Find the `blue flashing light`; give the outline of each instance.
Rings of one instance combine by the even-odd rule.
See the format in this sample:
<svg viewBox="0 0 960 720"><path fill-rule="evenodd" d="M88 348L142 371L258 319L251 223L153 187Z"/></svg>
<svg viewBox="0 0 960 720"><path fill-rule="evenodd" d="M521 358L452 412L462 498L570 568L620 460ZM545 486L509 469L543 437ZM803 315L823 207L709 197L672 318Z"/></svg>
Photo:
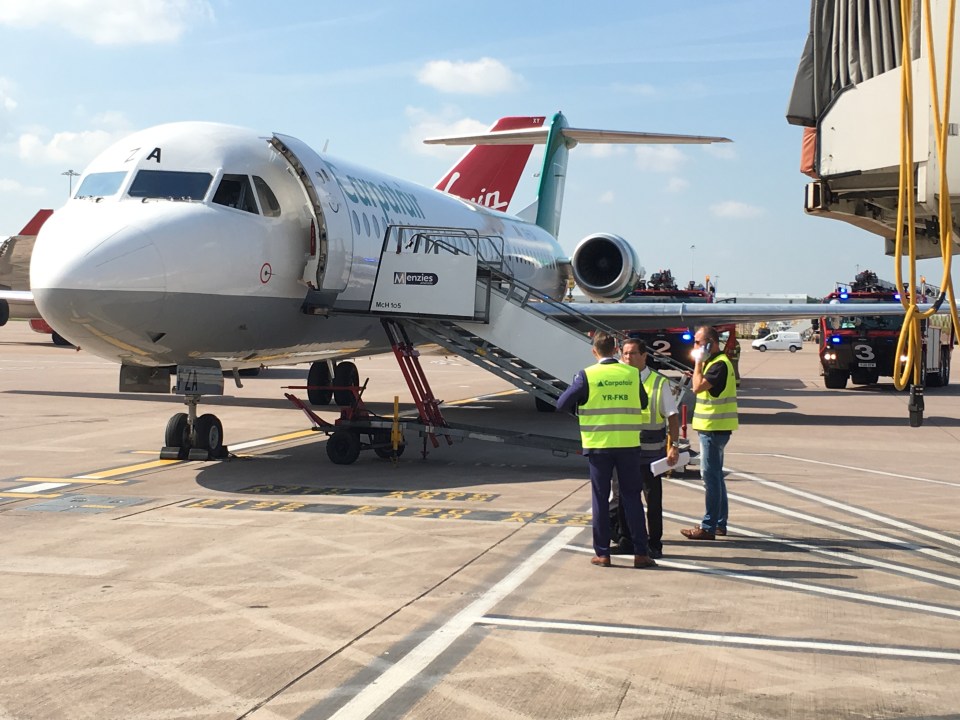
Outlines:
<svg viewBox="0 0 960 720"><path fill-rule="evenodd" d="M848 293L844 293L846 292L840 294L840 299L845 300L849 298L849 297Z"/></svg>
<svg viewBox="0 0 960 720"><path fill-rule="evenodd" d="M685 342L689 342L693 339L693 335L689 332L685 332L681 335L681 339Z"/></svg>
<svg viewBox="0 0 960 720"><path fill-rule="evenodd" d="M838 336L831 336L830 341L833 344L837 344L841 343L841 338Z"/></svg>
<svg viewBox="0 0 960 720"><path fill-rule="evenodd" d="M899 300L901 299L901 295L898 293L897 292L894 296L894 300L900 301Z"/></svg>

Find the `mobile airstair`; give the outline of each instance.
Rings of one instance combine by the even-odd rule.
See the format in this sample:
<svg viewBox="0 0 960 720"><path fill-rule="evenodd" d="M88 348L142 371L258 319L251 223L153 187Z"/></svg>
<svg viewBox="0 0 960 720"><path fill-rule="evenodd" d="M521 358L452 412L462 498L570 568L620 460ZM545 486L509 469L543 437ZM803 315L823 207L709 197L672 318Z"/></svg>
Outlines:
<svg viewBox="0 0 960 720"><path fill-rule="evenodd" d="M428 438L437 448L440 439L480 439L565 452L575 451L579 444L568 439L450 424L444 419L419 360L419 352L410 336L417 336L475 364L534 396L539 410L550 411L577 371L593 363L591 334L600 330L616 336L620 333L522 281L507 268L502 237L484 236L472 229L440 227L390 226L386 233L368 314L380 316L418 411L419 420L376 418L363 409L359 395L353 408L342 408L342 418L332 425L325 423L301 403L291 400L311 418L316 428L332 435L327 452L335 463L348 464L367 446L385 458L390 451L385 434L401 420L404 429L417 429L424 438L424 455ZM671 390L681 399L690 383L681 364L665 357L660 363L680 372L679 381L671 379ZM358 434L370 435L366 445L350 436ZM338 452L340 445L349 446L349 452Z"/></svg>

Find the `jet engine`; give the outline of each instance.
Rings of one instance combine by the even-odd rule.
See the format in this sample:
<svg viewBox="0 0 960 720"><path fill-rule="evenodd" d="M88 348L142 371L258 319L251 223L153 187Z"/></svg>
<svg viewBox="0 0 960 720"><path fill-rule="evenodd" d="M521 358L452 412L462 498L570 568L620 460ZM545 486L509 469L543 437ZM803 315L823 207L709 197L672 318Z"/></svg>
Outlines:
<svg viewBox="0 0 960 720"><path fill-rule="evenodd" d="M634 250L627 241L616 235L605 233L600 233L586 237L580 241L574 251L571 262L574 279L581 290L591 299L601 301L619 301L635 289L639 280L644 274L644 269L640 264Z"/></svg>

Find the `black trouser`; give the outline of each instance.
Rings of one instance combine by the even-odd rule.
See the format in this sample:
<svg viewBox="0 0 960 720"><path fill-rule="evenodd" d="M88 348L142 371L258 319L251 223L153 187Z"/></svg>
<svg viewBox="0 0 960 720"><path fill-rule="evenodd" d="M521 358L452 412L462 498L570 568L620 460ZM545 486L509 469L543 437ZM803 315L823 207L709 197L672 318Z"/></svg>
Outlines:
<svg viewBox="0 0 960 720"><path fill-rule="evenodd" d="M644 500L646 504L648 543L650 549L662 552L663 519L662 514L662 477L654 476L650 468L650 462L659 458L643 458L641 465L641 474ZM616 490L610 507L611 527L611 536L623 549L628 551L632 548L631 535L622 506L619 500L619 494Z"/></svg>

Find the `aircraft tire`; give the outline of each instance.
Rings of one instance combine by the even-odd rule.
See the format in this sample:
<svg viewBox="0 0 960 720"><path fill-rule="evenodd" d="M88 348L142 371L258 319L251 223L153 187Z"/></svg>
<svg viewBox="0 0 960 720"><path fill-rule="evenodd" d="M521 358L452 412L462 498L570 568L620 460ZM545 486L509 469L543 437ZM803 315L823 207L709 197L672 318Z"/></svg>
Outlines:
<svg viewBox="0 0 960 720"><path fill-rule="evenodd" d="M223 429L220 421L214 414L203 414L197 420L194 429L195 441L194 446L203 450L209 451L212 457L219 457L223 449Z"/></svg>
<svg viewBox="0 0 960 720"><path fill-rule="evenodd" d="M359 385L359 374L355 364L351 362L341 362L336 365L332 385L337 386L355 386ZM353 391L349 390L333 390L333 397L335 404L340 407L350 407L355 404L356 398Z"/></svg>
<svg viewBox="0 0 960 720"><path fill-rule="evenodd" d="M71 347L72 343L58 333L54 331L52 334L52 341L55 345L63 347Z"/></svg>
<svg viewBox="0 0 960 720"><path fill-rule="evenodd" d="M307 380L308 390L308 399L311 405L316 406L325 406L330 404L333 395L331 390L323 388L330 385L330 375L328 366L326 362L313 362L310 367Z"/></svg>
<svg viewBox="0 0 960 720"><path fill-rule="evenodd" d="M9 303L4 299L0 299L0 327L4 326L8 321L10 316Z"/></svg>
<svg viewBox="0 0 960 720"><path fill-rule="evenodd" d="M176 413L169 419L166 427L164 445L167 447L182 447L189 446L189 440L187 432L188 428L188 417L186 413Z"/></svg>
<svg viewBox="0 0 960 720"><path fill-rule="evenodd" d="M326 450L328 457L334 464L343 465L349 465L356 461L359 456L361 448L361 444L359 434L355 432L345 431L337 431L328 438L326 445Z"/></svg>

